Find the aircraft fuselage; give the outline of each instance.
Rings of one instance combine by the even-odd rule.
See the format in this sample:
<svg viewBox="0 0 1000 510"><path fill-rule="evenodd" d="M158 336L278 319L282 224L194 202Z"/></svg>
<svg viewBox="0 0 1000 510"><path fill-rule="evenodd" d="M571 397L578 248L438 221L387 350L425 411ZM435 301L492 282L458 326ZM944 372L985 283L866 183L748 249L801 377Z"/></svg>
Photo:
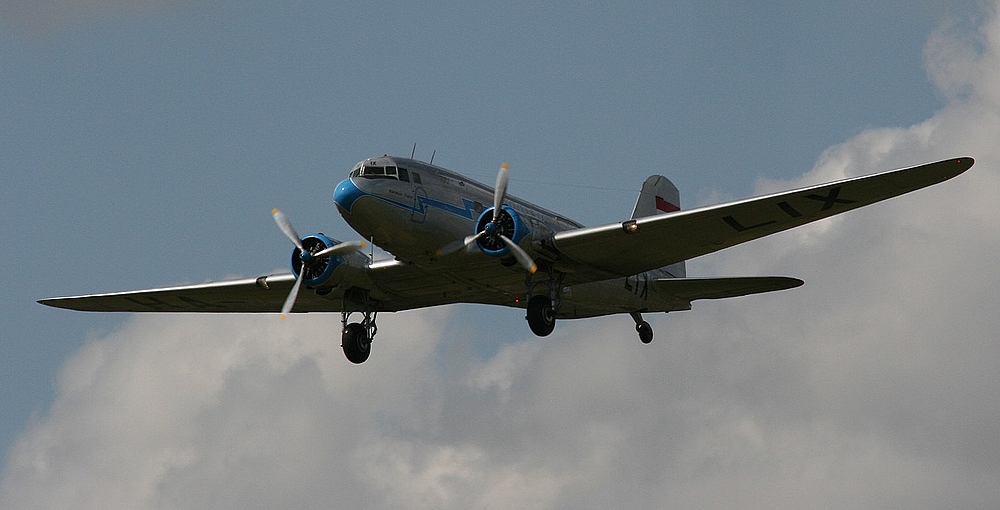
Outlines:
<svg viewBox="0 0 1000 510"><path fill-rule="evenodd" d="M347 223L362 236L396 257L395 263L412 264L439 272L444 268L451 277L447 284L420 288L407 287L405 282L383 281L378 285L387 292L414 295L425 291L432 302L439 295L442 302L456 300L521 307L525 306L529 286L535 286L533 294L547 294L548 285L559 273L558 261L543 263L538 272L526 280L525 271L509 256L497 258L486 256L472 245L462 253L442 256L438 253L441 248L476 232L476 224L485 211L488 215L493 206L494 189L450 170L411 159L384 156L365 160L356 165L348 178L338 184L334 196L339 211ZM574 285L559 285L560 304L556 317L565 318L589 317L637 310L650 311L685 310L689 304L659 299L651 281L664 275L654 271L632 276ZM580 223L521 199L507 195L505 205L513 209L527 232L517 243L533 253L545 253L553 233L583 227ZM497 264L509 267L489 283L490 291L480 281L473 285L472 275L487 271L495 273Z"/></svg>

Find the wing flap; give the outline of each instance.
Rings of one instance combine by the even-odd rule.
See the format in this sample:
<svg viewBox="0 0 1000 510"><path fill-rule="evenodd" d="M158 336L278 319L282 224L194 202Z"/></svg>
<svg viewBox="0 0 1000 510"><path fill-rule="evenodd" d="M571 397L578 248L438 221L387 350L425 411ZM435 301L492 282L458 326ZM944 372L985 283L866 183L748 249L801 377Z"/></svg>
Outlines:
<svg viewBox="0 0 1000 510"><path fill-rule="evenodd" d="M854 178L718 205L631 220L598 227L577 229L556 233L552 242L560 254L581 265L580 271L599 273L609 277L636 274L693 258L923 188L957 176L972 166L975 160L965 157Z"/></svg>

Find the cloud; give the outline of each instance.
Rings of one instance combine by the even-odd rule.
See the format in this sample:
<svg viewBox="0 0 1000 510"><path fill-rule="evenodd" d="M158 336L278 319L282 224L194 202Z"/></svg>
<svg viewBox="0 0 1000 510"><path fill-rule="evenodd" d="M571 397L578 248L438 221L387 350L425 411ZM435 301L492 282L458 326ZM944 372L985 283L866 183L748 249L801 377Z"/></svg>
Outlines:
<svg viewBox="0 0 1000 510"><path fill-rule="evenodd" d="M996 507L1000 499L1000 456L995 445L1000 433L1000 319L995 312L1000 276L993 268L1000 249L999 223L1000 140L1000 19L992 15L970 36L949 24L934 33L925 49L928 72L949 105L916 126L869 130L823 153L811 172L792 182L760 182L761 193L955 156L976 156L976 167L953 181L830 220L744 245L697 262L706 272L718 274L791 274L807 281L794 291L696 306L692 312L651 318L658 338L650 347L638 344L627 317L561 323L548 339L523 336L486 359L449 346L460 327L447 308L382 316L373 358L359 368L344 361L338 345L336 317L298 317L282 322L269 317L136 317L118 332L90 342L61 369L56 403L16 441L0 481L0 508L271 508L275 507L458 508L689 508Z"/></svg>

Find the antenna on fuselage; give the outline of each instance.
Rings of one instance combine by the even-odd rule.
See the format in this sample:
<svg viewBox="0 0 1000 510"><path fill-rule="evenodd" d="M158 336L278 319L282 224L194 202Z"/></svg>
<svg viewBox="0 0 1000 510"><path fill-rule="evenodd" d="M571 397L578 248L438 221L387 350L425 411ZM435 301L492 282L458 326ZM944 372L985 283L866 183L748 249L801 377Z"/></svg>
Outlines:
<svg viewBox="0 0 1000 510"><path fill-rule="evenodd" d="M433 160L436 153L436 148L433 152L432 150L432 155L430 159L429 164L433 164Z"/></svg>
<svg viewBox="0 0 1000 510"><path fill-rule="evenodd" d="M414 143L411 152L411 158L409 159L413 159L415 154L416 145L418 144Z"/></svg>

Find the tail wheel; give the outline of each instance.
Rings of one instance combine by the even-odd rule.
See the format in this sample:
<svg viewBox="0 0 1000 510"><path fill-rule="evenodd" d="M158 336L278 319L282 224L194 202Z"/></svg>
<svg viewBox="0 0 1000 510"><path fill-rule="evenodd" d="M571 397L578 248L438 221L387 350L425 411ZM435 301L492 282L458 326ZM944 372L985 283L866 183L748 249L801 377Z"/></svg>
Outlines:
<svg viewBox="0 0 1000 510"><path fill-rule="evenodd" d="M551 301L547 296L537 295L530 298L527 305L527 311L526 318L530 328L535 335L543 337L551 334L555 326L555 313L552 307Z"/></svg>
<svg viewBox="0 0 1000 510"><path fill-rule="evenodd" d="M653 331L650 324L646 321L642 321L636 325L636 330L642 343L647 344L651 343L653 336Z"/></svg>
<svg viewBox="0 0 1000 510"><path fill-rule="evenodd" d="M360 364L366 361L370 355L371 339L366 328L361 323L351 323L345 327L342 338L342 348L348 360L356 364Z"/></svg>

